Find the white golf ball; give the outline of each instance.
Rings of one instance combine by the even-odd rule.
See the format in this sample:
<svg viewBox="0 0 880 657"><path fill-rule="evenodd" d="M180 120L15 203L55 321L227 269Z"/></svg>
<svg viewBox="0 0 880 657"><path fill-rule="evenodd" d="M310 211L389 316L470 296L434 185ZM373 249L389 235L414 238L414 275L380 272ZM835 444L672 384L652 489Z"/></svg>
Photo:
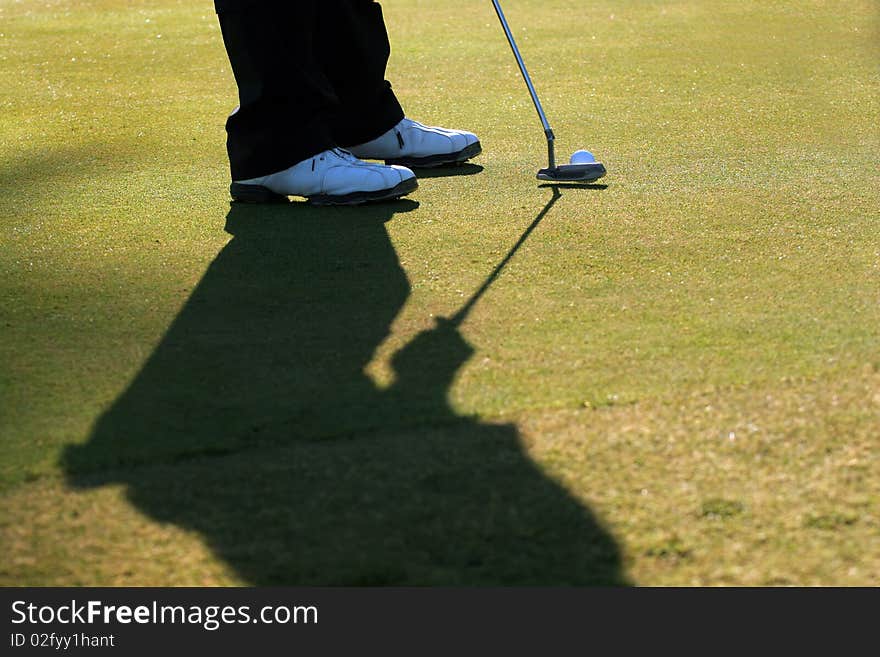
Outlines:
<svg viewBox="0 0 880 657"><path fill-rule="evenodd" d="M588 151L584 150L578 150L571 155L570 162L572 164L587 164L596 162L594 155Z"/></svg>

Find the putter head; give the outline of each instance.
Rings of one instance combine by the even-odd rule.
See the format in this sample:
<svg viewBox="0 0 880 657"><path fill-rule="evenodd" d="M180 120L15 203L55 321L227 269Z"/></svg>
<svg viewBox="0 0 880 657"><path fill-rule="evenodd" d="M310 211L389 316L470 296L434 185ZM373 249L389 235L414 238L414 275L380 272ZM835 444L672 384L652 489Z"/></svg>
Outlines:
<svg viewBox="0 0 880 657"><path fill-rule="evenodd" d="M574 164L560 165L553 168L547 168L539 170L537 174L537 179L540 180L554 182L578 182L589 183L599 179L606 175L606 170L603 164L598 162L593 162L584 164Z"/></svg>

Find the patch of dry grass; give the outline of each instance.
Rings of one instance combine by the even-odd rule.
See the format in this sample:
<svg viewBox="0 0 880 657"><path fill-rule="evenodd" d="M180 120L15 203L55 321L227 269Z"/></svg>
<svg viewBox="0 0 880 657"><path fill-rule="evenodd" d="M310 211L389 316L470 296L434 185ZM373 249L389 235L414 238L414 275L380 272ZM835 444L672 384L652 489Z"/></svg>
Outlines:
<svg viewBox="0 0 880 657"><path fill-rule="evenodd" d="M603 525L616 541L628 576L638 585L785 585L876 586L880 581L880 459L875 443L880 433L880 372L867 368L815 381L788 381L776 387L730 389L681 395L627 405L528 414L506 419L517 425L522 448L546 476L556 481ZM0 569L2 585L239 585L248 583L212 551L198 532L155 520L134 509L122 485L74 491L53 477L21 486L6 496L2 533L5 560ZM242 454L213 457L165 473L165 478L201 468L221 471L259 461L264 477L292 471L297 448L271 449L271 458ZM371 451L381 436L327 442L330 449L357 452L361 440ZM300 547L279 545L278 560L297 560ZM428 429L397 436L405 444L427 439ZM169 466L145 466L159 471Z"/></svg>

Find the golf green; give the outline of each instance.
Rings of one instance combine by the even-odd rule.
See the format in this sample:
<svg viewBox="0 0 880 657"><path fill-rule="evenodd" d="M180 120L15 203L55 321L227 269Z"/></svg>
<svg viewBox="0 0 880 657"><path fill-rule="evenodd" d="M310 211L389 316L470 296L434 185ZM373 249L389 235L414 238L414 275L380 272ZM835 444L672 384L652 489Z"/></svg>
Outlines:
<svg viewBox="0 0 880 657"><path fill-rule="evenodd" d="M478 133L485 151L468 166L421 175L419 190L402 201L350 208L229 204L224 124L237 96L211 2L0 0L0 549L0 585L555 585L880 585L880 108L880 9L871 0L706 2L525 0L504 3L508 20L557 137L559 159L586 148L609 169L599 185L547 187L534 178L547 161L543 131L490 2L391 0L382 3L393 47L388 75L410 118Z"/></svg>

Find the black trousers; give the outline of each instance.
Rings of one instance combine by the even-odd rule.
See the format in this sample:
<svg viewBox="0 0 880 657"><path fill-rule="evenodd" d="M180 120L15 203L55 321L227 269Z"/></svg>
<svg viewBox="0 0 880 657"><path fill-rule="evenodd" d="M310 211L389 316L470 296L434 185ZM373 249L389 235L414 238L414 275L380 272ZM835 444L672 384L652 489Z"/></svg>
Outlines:
<svg viewBox="0 0 880 657"><path fill-rule="evenodd" d="M275 3L234 0L215 0L224 42L238 88L240 106L227 120L227 147L233 180L248 179L279 171L331 147L358 145L382 135L403 118L404 113L385 77L390 47L380 5L370 0L301 0Z"/></svg>

